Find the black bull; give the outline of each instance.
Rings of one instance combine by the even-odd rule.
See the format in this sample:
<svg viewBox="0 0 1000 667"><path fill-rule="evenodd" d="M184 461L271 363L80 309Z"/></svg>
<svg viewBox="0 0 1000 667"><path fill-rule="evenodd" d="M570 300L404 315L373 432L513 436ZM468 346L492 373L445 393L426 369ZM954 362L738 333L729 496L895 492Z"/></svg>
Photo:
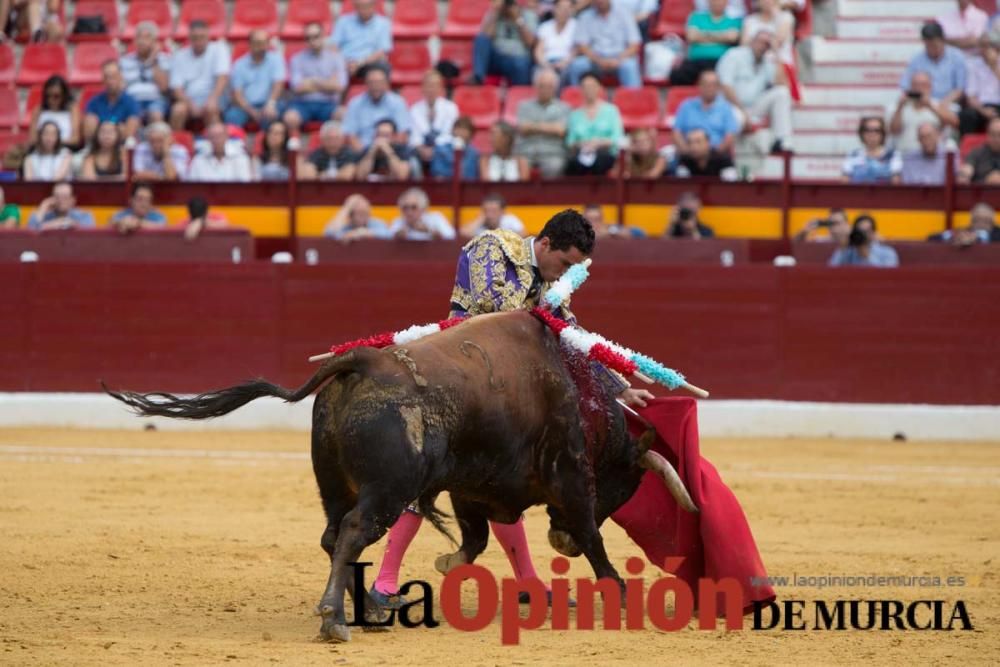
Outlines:
<svg viewBox="0 0 1000 667"><path fill-rule="evenodd" d="M649 449L652 431L636 441L627 434L622 408L591 379L592 392L581 392L578 372L572 373L554 335L534 316L523 311L484 315L406 345L384 349L360 348L327 361L304 386L293 391L259 380L186 399L169 394L108 393L143 415L201 419L224 415L257 398L271 396L298 402L326 383L314 402L312 429L312 464L328 522L321 543L331 560L331 576L319 606L325 638L348 640L343 592L364 596L367 610L377 616L378 608L365 591L355 590L347 563L357 561L365 548L380 539L414 498L422 514L447 535L433 501L443 491L449 491L463 541L457 552L437 559L436 567L444 572L460 564L473 562L488 544L488 520L512 523L531 505L547 504L550 517L549 541L559 552L573 556L584 553L597 576L621 580L606 554L598 526L633 495L646 468L656 471L685 508L695 510L678 477L666 461Z"/></svg>

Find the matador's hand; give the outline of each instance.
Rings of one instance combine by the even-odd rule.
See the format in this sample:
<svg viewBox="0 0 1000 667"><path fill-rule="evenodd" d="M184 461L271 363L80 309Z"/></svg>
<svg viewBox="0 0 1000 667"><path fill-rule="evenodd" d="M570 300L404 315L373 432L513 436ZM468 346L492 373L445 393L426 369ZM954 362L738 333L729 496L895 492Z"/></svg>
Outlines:
<svg viewBox="0 0 1000 667"><path fill-rule="evenodd" d="M643 389L628 388L619 394L618 398L630 407L647 407L646 401L655 398L653 394L647 390Z"/></svg>

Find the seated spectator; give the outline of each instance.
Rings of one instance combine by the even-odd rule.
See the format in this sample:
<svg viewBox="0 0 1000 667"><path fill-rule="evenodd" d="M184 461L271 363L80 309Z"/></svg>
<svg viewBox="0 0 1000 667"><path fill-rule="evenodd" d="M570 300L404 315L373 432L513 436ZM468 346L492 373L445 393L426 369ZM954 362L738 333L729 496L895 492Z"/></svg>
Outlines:
<svg viewBox="0 0 1000 667"><path fill-rule="evenodd" d="M437 146L452 146L452 128L459 115L458 106L445 96L444 79L436 70L429 70L423 77L421 89L423 97L412 105L409 111L412 127L410 138L410 145L421 163L427 165L432 161Z"/></svg>
<svg viewBox="0 0 1000 667"><path fill-rule="evenodd" d="M23 166L24 181L59 181L64 180L69 176L72 162L72 155L69 149L63 145L58 127L54 122L48 121L41 126L36 143L26 157Z"/></svg>
<svg viewBox="0 0 1000 667"><path fill-rule="evenodd" d="M473 41L473 65L472 84L481 85L489 74L506 78L511 85L527 85L531 82L532 56L538 22L537 15L531 9L523 9L515 2L499 0L493 2L483 17L479 33Z"/></svg>
<svg viewBox="0 0 1000 667"><path fill-rule="evenodd" d="M453 178L454 172L455 152L462 149L462 162L460 166L460 176L462 180L479 180L480 153L472 143L476 130L472 120L467 116L461 116L455 122L452 128L452 141L447 145L439 144L435 146L429 169L430 176L434 178Z"/></svg>
<svg viewBox="0 0 1000 667"><path fill-rule="evenodd" d="M971 151L966 157L959 171L958 180L962 183L977 183L1000 184L1000 118L995 118L989 121L986 142Z"/></svg>
<svg viewBox="0 0 1000 667"><path fill-rule="evenodd" d="M355 11L341 16L336 23L329 44L334 46L347 62L348 73L352 77L365 75L365 70L368 66L376 64L388 68L388 55L393 47L390 19L376 13L376 0L357 0L353 3Z"/></svg>
<svg viewBox="0 0 1000 667"><path fill-rule="evenodd" d="M319 134L320 146L311 152L305 157L300 157L297 173L298 178L304 180L354 180L358 158L357 154L347 146L346 138L339 122L335 121L327 121L321 128Z"/></svg>
<svg viewBox="0 0 1000 667"><path fill-rule="evenodd" d="M432 211L428 211L429 200L425 192L419 188L410 188L402 193L399 198L398 203L401 213L392 223L389 230L390 236L395 239L412 240L450 240L456 237L454 228L442 214Z"/></svg>
<svg viewBox="0 0 1000 667"><path fill-rule="evenodd" d="M929 236L928 241L951 243L960 246L967 246L982 243L1000 243L1000 228L995 223L995 210L988 204L981 202L972 207L970 214L970 222L968 227L960 229L951 229Z"/></svg>
<svg viewBox="0 0 1000 667"><path fill-rule="evenodd" d="M890 246L881 243L878 237L876 225L874 218L867 214L861 214L854 221L846 247L839 248L834 252L829 261L829 266L860 266L890 268L897 267L899 263L896 251Z"/></svg>
<svg viewBox="0 0 1000 667"><path fill-rule="evenodd" d="M242 148L235 150L226 148L229 142L229 136L226 126L219 122L215 122L208 126L205 133L210 145L210 152L197 154L191 161L188 177L189 181L218 182L248 182L252 180L250 160Z"/></svg>
<svg viewBox="0 0 1000 667"><path fill-rule="evenodd" d="M0 187L0 229L15 229L19 226L20 220L20 208L15 204L6 202L5 198L5 194L2 187Z"/></svg>
<svg viewBox="0 0 1000 667"><path fill-rule="evenodd" d="M59 43L64 39L64 28L60 19L60 0L6 0L0 3L0 43L5 35L14 38L21 38L25 41Z"/></svg>
<svg viewBox="0 0 1000 667"><path fill-rule="evenodd" d="M793 50L795 19L792 13L781 8L778 0L758 0L757 4L758 10L745 18L742 27L741 45L748 46L759 31L764 29L773 34L772 47L781 63L794 63Z"/></svg>
<svg viewBox="0 0 1000 667"><path fill-rule="evenodd" d="M87 155L83 159L79 180L90 181L115 181L124 180L125 172L125 152L119 124L110 120L101 122L90 143Z"/></svg>
<svg viewBox="0 0 1000 667"><path fill-rule="evenodd" d="M884 119L877 116L865 116L860 120L858 132L863 147L854 150L847 156L842 166L841 181L852 183L899 183L902 164L900 153L886 144L886 131Z"/></svg>
<svg viewBox="0 0 1000 667"><path fill-rule="evenodd" d="M145 132L146 140L137 145L133 154L133 172L136 179L146 181L178 181L186 178L190 157L187 148L174 142L170 126L163 122L156 122L147 127Z"/></svg>
<svg viewBox="0 0 1000 667"><path fill-rule="evenodd" d="M946 146L941 139L941 133L933 123L924 123L918 128L919 149L902 153L902 166L901 179L902 183L912 185L943 185L946 180L947 158L950 147L952 151L953 159L952 169L957 173L960 168L957 151L952 147Z"/></svg>
<svg viewBox="0 0 1000 667"><path fill-rule="evenodd" d="M705 70L700 76L698 82L698 96L684 100L679 107L673 123L673 139L678 152L682 154L688 151L686 136L692 129L700 129L705 131L713 148L723 153L732 154L736 136L741 129L731 104L720 93L720 84L718 75L713 70Z"/></svg>
<svg viewBox="0 0 1000 667"><path fill-rule="evenodd" d="M694 129L685 134L685 142L686 150L677 157L677 162L673 170L673 175L679 178L700 177L706 177L719 178L724 181L733 181L737 180L738 175L731 157L711 147L707 133L702 129Z"/></svg>
<svg viewBox="0 0 1000 667"><path fill-rule="evenodd" d="M592 0L592 10L582 13L578 18L574 37L575 57L569 68L568 75L571 84L579 85L584 74L591 72L617 75L621 87L641 87L642 83L638 59L641 37L634 19L624 10L612 6L611 0Z"/></svg>
<svg viewBox="0 0 1000 667"><path fill-rule="evenodd" d="M704 238L714 238L714 230L700 220L699 214L702 207L702 201L693 192L686 192L681 194L675 207L672 209L668 223L667 232L663 237L670 239L687 239L698 240Z"/></svg>
<svg viewBox="0 0 1000 667"><path fill-rule="evenodd" d="M314 22L307 25L304 31L307 47L294 55L289 64L289 82L292 95L283 117L292 134L297 134L304 124L312 122L323 123L332 119L339 99L348 86L347 68L343 56L332 48L325 48L322 24Z"/></svg>
<svg viewBox="0 0 1000 667"><path fill-rule="evenodd" d="M610 224L605 221L603 214L603 207L595 203L587 203L583 209L583 216L591 225L597 238L606 238L611 237L625 239L638 238L642 238L646 237L646 233L640 228L618 224Z"/></svg>
<svg viewBox="0 0 1000 667"><path fill-rule="evenodd" d="M687 45L686 59L670 73L670 84L675 85L692 85L697 81L702 71L714 68L721 57L733 46L739 43L742 20L727 15L726 10L727 4L726 0L708 0L706 11L694 11L688 18L685 30Z"/></svg>
<svg viewBox="0 0 1000 667"><path fill-rule="evenodd" d="M231 64L229 51L224 42L210 42L209 26L203 20L193 20L190 25L190 45L175 52L171 63L170 86L174 99L170 112L170 121L173 129L183 129L191 119L201 120L207 125L218 121L225 106L225 96Z"/></svg>
<svg viewBox="0 0 1000 667"><path fill-rule="evenodd" d="M184 236L189 241L194 241L203 231L214 229L224 229L229 227L229 222L225 215L217 212L210 212L207 200L199 195L190 199L187 205L189 217L180 223L184 230Z"/></svg>
<svg viewBox="0 0 1000 667"><path fill-rule="evenodd" d="M119 63L126 93L138 103L142 119L148 123L158 122L165 119L169 108L170 56L161 49L158 39L158 27L153 21L143 21L136 26L135 41L135 51L126 54L120 58Z"/></svg>
<svg viewBox="0 0 1000 667"><path fill-rule="evenodd" d="M986 33L989 26L989 17L987 13L975 6L972 0L957 0L957 9L938 16L935 20L942 28L946 44L961 50L971 57L978 53L979 40Z"/></svg>
<svg viewBox="0 0 1000 667"><path fill-rule="evenodd" d="M242 127L252 121L260 127L264 128L279 117L278 102L284 91L287 78L284 57L277 52L269 49L269 38L264 30L253 30L249 37L249 52L237 60L233 66L230 75L231 104L225 111L224 117L225 123Z"/></svg>
<svg viewBox="0 0 1000 667"><path fill-rule="evenodd" d="M926 72L931 78L931 98L947 103L958 101L963 94L966 87L967 75L964 53L946 44L941 26L933 21L923 24L921 35L925 48L911 59L901 79L900 87L904 92L912 89L912 77L917 72Z"/></svg>
<svg viewBox="0 0 1000 667"><path fill-rule="evenodd" d="M516 156L513 152L515 137L515 130L510 124L500 120L490 129L491 135L491 153L480 157L479 173L483 180L494 182L506 181L511 182L527 180L530 174L530 169L526 159Z"/></svg>
<svg viewBox="0 0 1000 667"><path fill-rule="evenodd" d="M278 121L270 124L266 131L259 155L253 160L253 168L256 180L267 181L287 181L290 175L289 152L288 148L289 136L289 130L284 123Z"/></svg>
<svg viewBox="0 0 1000 667"><path fill-rule="evenodd" d="M967 59L967 84L965 90L965 105L959 115L959 128L962 135L970 133L981 133L991 119L1000 117L1000 52L998 45L990 41L988 37L984 37L980 46L980 56Z"/></svg>
<svg viewBox="0 0 1000 667"><path fill-rule="evenodd" d="M28 222L28 228L36 230L70 229L77 228L93 228L95 224L92 213L75 207L76 201L71 184L61 181L53 186L52 195L41 202L38 208L31 215Z"/></svg>
<svg viewBox="0 0 1000 667"><path fill-rule="evenodd" d="M410 176L410 149L406 141L405 135L400 135L394 123L391 119L386 118L379 121L376 126L375 137L357 163L356 174L356 180L407 180Z"/></svg>
<svg viewBox="0 0 1000 667"><path fill-rule="evenodd" d="M750 130L754 124L766 119L774 139L770 147L772 154L791 148L793 138L791 93L787 85L785 69L773 60L773 35L766 27L762 27L748 45L737 47L729 50L718 63L717 71L724 95L732 105L745 130Z"/></svg>
<svg viewBox="0 0 1000 667"><path fill-rule="evenodd" d="M659 4L658 0L613 0L613 4L618 8L624 9L635 21L639 29L641 38L644 43L649 40L650 25L651 21L655 22L659 8Z"/></svg>
<svg viewBox="0 0 1000 667"><path fill-rule="evenodd" d="M918 128L927 122L942 130L958 126L957 104L931 99L931 81L929 75L924 72L915 72L911 79L911 91L902 92L889 121L889 131L893 135L895 148L902 153L917 151L920 147L917 132Z"/></svg>
<svg viewBox="0 0 1000 667"><path fill-rule="evenodd" d="M534 50L534 63L540 67L551 67L560 76L564 75L572 61L577 20L573 15L573 0L557 0L554 4L552 12L552 18L541 24L538 29Z"/></svg>
<svg viewBox="0 0 1000 667"><path fill-rule="evenodd" d="M847 212L842 208L830 208L826 219L814 219L808 222L794 237L794 241L799 242L807 241L812 242L833 242L839 247L846 247L851 228ZM817 236L815 232L826 230L827 234Z"/></svg>
<svg viewBox="0 0 1000 667"><path fill-rule="evenodd" d="M383 67L376 64L367 68L365 75L366 90L352 99L348 104L343 122L343 129L348 138L348 143L351 149L357 152L363 151L371 144L375 134L375 128L379 121L387 118L393 120L398 132L408 135L411 128L409 111L403 98L389 89L388 71Z"/></svg>
<svg viewBox="0 0 1000 667"><path fill-rule="evenodd" d="M472 238L484 232L501 229L514 232L523 236L525 232L525 227L521 220L514 215L506 212L506 201L502 195L496 193L486 194L482 201L480 214L474 219L461 227L460 235L465 238Z"/></svg>
<svg viewBox="0 0 1000 667"><path fill-rule="evenodd" d="M624 178L656 179L661 177L667 168L667 159L656 147L656 132L648 128L642 128L632 131L630 135L629 148L624 165ZM614 176L618 176L619 168L617 161L610 173Z"/></svg>
<svg viewBox="0 0 1000 667"><path fill-rule="evenodd" d="M385 222L371 216L371 204L363 195L353 194L348 197L337 213L324 230L324 235L346 242L362 239L390 239L389 228Z"/></svg>
<svg viewBox="0 0 1000 667"><path fill-rule="evenodd" d="M552 68L545 67L537 69L534 76L535 98L522 101L517 108L517 125L518 133L513 153L527 161L529 168L537 167L544 178L553 178L561 175L565 169L566 159L566 150L565 139L570 108L556 96L559 83L558 75Z"/></svg>
<svg viewBox="0 0 1000 667"><path fill-rule="evenodd" d="M595 73L586 73L580 82L583 104L571 112L567 121L566 143L570 152L570 158L565 172L569 175L592 174L602 175L607 173L615 164L624 136L624 129L618 108L612 104L601 100L602 87Z"/></svg>
<svg viewBox="0 0 1000 667"><path fill-rule="evenodd" d="M87 102L83 124L83 141L90 142L99 124L106 121L111 121L119 125L124 138L134 137L140 125L140 109L138 103L125 92L125 85L118 62L113 60L103 63L102 72L103 90Z"/></svg>
<svg viewBox="0 0 1000 667"><path fill-rule="evenodd" d="M746 0L727 0L726 7L726 14L731 17L738 18L742 18L746 15L747 5ZM694 10L704 12L709 11L709 6L710 0L694 0Z"/></svg>
<svg viewBox="0 0 1000 667"><path fill-rule="evenodd" d="M74 99L66 79L58 75L52 75L44 83L42 89L42 97L39 105L32 113L31 126L31 137L33 142L37 141L40 128L44 123L49 122L55 123L64 142L69 146L78 147L80 143L80 125L79 108Z"/></svg>
<svg viewBox="0 0 1000 667"><path fill-rule="evenodd" d="M141 181L137 181L132 185L130 203L129 207L114 214L109 224L123 234L131 233L140 229L161 228L166 226L167 220L165 215L153 207L153 191L151 185Z"/></svg>

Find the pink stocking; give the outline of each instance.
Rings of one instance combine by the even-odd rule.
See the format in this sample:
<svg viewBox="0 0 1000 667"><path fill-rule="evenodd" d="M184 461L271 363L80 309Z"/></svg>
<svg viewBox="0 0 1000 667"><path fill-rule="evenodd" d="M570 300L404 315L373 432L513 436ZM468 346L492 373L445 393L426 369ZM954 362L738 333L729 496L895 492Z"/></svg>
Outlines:
<svg viewBox="0 0 1000 667"><path fill-rule="evenodd" d="M532 562L524 528L524 520L522 516L514 524L506 524L490 521L493 533L505 552L513 569L516 580L539 579Z"/></svg>
<svg viewBox="0 0 1000 667"><path fill-rule="evenodd" d="M408 547L416 535L421 525L423 519L420 515L410 511L404 511L395 524L390 528L388 540L379 573L373 587L383 594L392 595L398 593L398 580L400 567Z"/></svg>

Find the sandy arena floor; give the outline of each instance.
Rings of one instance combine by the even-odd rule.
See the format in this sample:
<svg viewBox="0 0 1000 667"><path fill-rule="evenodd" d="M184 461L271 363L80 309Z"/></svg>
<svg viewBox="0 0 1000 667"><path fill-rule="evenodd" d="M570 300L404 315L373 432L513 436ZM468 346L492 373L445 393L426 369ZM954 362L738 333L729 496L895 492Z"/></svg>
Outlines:
<svg viewBox="0 0 1000 667"><path fill-rule="evenodd" d="M975 632L703 632L691 627L679 633L606 631L527 631L518 647L501 646L499 621L482 633L463 633L449 627L356 634L350 644L332 645L316 641L319 620L310 615L326 583L329 562L319 546L323 519L307 457L308 437L299 433L201 434L12 430L0 433L0 665L384 664L516 665L936 663L997 664L1000 655L1000 445L822 441L708 441L702 447L741 500L771 575L962 575L967 581L962 588L779 588L779 598L834 600L840 598L966 600ZM403 576L439 582L432 560L449 547L443 537L425 525L404 565ZM528 513L528 534L539 570L548 576L547 521L539 507ZM609 553L620 572L627 557L641 554L615 525L603 529ZM501 551L492 543L480 562L504 577L510 573ZM585 561L577 559L570 576L591 576ZM365 554L377 563L382 553L381 543Z"/></svg>

